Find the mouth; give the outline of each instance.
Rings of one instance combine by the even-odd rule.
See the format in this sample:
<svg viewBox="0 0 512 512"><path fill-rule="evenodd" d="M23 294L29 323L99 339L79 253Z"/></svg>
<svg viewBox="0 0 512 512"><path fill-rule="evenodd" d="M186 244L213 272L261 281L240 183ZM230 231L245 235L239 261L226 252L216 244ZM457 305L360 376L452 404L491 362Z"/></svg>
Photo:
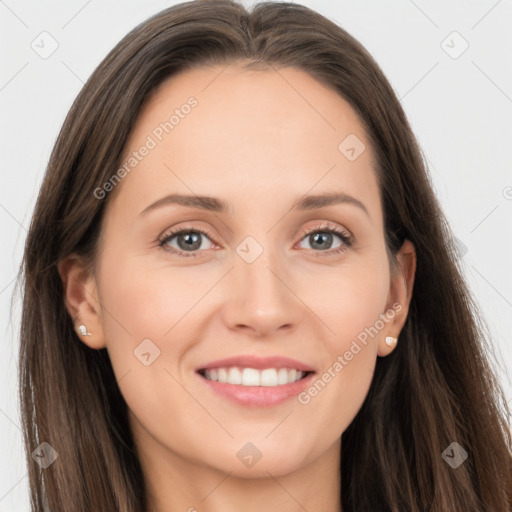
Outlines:
<svg viewBox="0 0 512 512"><path fill-rule="evenodd" d="M302 380L315 372L311 371L306 371L295 368L282 367L280 368L270 368L258 369L249 367L231 366L226 367L206 368L199 369L197 373L207 380L232 385L250 387L274 387L285 386Z"/></svg>
<svg viewBox="0 0 512 512"><path fill-rule="evenodd" d="M238 406L264 408L277 406L295 397L310 385L316 373L313 368L299 361L285 357L278 356L266 357L258 357L254 355L242 355L215 361L198 368L195 372L206 386L207 393L211 393Z"/></svg>

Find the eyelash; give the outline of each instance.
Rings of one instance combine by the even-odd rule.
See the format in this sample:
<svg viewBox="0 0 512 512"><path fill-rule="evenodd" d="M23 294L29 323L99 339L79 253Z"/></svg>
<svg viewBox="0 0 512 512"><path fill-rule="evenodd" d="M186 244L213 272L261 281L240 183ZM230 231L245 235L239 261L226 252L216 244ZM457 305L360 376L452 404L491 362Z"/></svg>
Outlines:
<svg viewBox="0 0 512 512"><path fill-rule="evenodd" d="M302 234L301 241L307 236L313 233L319 232L326 233L335 234L342 240L343 244L337 248L324 251L319 251L311 250L315 252L320 256L334 256L346 251L353 245L353 238L346 232L328 223L322 223L314 226L306 232ZM214 237L206 230L196 228L192 226L186 226L181 228L167 232L163 236L158 239L158 245L165 251L185 257L197 257L200 251L188 253L170 247L165 244L179 234L192 232L201 234L207 237L215 243Z"/></svg>

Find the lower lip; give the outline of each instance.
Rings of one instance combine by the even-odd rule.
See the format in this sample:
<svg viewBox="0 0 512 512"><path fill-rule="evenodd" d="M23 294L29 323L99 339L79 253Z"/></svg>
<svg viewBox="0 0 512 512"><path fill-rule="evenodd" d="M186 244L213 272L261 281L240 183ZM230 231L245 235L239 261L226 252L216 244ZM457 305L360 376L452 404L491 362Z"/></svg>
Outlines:
<svg viewBox="0 0 512 512"><path fill-rule="evenodd" d="M310 383L315 373L311 373L304 378L298 381L284 385L274 386L250 386L236 385L209 380L198 373L199 377L216 393L231 400L240 405L256 407L270 407L281 403L302 392Z"/></svg>

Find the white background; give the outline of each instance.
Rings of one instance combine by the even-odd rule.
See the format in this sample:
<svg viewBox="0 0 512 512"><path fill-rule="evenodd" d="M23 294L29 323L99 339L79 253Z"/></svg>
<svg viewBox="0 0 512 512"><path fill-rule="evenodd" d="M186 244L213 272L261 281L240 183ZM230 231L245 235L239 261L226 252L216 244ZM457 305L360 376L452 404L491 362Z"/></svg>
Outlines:
<svg viewBox="0 0 512 512"><path fill-rule="evenodd" d="M428 160L435 189L454 232L461 243L465 275L490 326L501 366L497 371L512 406L512 384L505 370L512 367L511 329L512 309L512 228L512 0L450 1L395 0L391 1L303 0L302 4L311 7L336 22L362 42L381 66L399 97ZM1 341L0 374L0 512L24 512L29 510L28 491L17 400L18 333L20 310L18 299L11 305L14 283L32 210L52 146L68 109L87 78L111 48L133 27L154 13L178 2L160 1L28 1L0 0L0 225L1 233L0 274L0 319ZM58 49L45 60L30 47L45 30L58 42ZM465 41L451 34L456 30L470 46L457 58L452 58L445 50L457 55Z"/></svg>

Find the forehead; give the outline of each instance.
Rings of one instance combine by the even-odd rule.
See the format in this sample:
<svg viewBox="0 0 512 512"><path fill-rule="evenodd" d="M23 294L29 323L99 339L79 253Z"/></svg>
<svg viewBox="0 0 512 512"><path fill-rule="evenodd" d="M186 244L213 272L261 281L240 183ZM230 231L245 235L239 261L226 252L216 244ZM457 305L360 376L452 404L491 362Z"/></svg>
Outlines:
<svg viewBox="0 0 512 512"><path fill-rule="evenodd" d="M249 199L260 203L278 191L293 199L308 192L317 193L333 190L343 190L359 196L371 195L374 203L378 192L373 154L363 126L351 105L335 91L319 82L305 71L293 68L270 68L262 70L247 70L235 64L186 70L165 80L155 91L140 113L124 151L121 164L134 163L117 188L114 202L126 208L136 202L138 207L164 193L177 192L230 198L234 195L243 205ZM134 161L134 154L143 152L144 156Z"/></svg>

